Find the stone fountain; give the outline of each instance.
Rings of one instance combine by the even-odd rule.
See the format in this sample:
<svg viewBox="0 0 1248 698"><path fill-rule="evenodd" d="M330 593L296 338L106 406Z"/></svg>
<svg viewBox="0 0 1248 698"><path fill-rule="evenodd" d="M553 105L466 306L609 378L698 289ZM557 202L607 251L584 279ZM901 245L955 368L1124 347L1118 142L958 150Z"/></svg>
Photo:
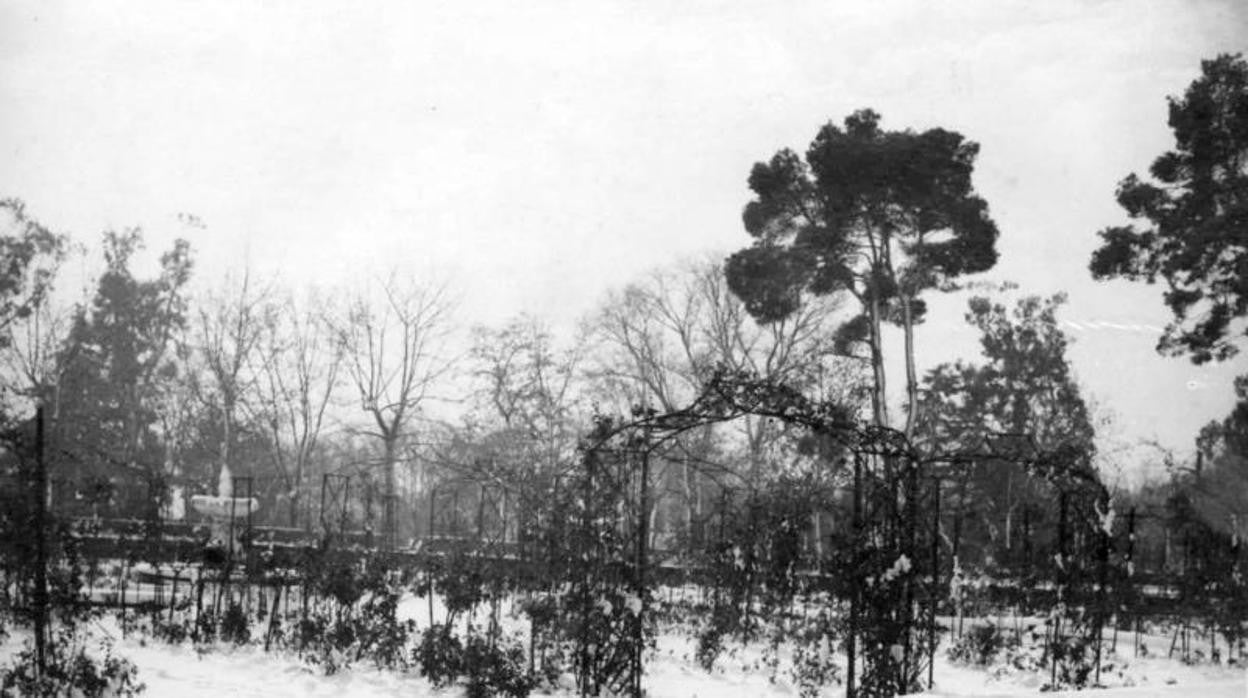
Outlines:
<svg viewBox="0 0 1248 698"><path fill-rule="evenodd" d="M239 550L241 545L239 537L245 528L244 524L249 514L253 514L259 509L259 501L254 498L234 496L232 475L227 464L223 464L218 482L217 495L195 495L190 498L191 507L197 512L208 517L211 523L211 536L208 546L221 548L231 554Z"/></svg>

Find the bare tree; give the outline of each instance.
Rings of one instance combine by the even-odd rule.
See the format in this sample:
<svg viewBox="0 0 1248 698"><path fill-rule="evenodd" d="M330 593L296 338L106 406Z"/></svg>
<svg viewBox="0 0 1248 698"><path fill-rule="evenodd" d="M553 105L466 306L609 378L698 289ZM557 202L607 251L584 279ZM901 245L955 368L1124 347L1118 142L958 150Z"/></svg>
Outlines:
<svg viewBox="0 0 1248 698"><path fill-rule="evenodd" d="M264 303L272 291L267 287L256 287L249 269L236 281L227 277L221 289L208 295L200 305L191 340L195 346L210 385L201 386L201 397L217 411L222 432L218 448L218 457L222 467L232 467L233 446L238 434L238 417L241 407L257 387L257 377L251 369L265 329L261 314Z"/></svg>
<svg viewBox="0 0 1248 698"><path fill-rule="evenodd" d="M467 425L450 445L462 452L459 473L477 485L479 522L490 505L495 518L502 523L502 536L507 537L509 502L521 522L541 506L550 489L573 459L580 432L579 369L585 354L585 346L578 336L561 349L549 328L538 319L524 314L499 327L476 327L470 352L475 388L475 408L468 416ZM495 496L486 503L486 487Z"/></svg>
<svg viewBox="0 0 1248 698"><path fill-rule="evenodd" d="M846 402L854 399L856 367L834 356L831 327L838 306L834 299L820 298L804 305L787 317L765 325L755 322L727 285L721 263L708 261L690 263L653 273L644 280L611 295L590 322L597 347L588 373L597 386L596 394L619 410L637 403L665 411L679 409L694 399L717 367L742 369ZM677 487L681 490L686 525L690 525L701 506L701 476L709 474L695 465L716 446L736 443L737 458L745 461L745 469L736 473L748 487L756 486L766 474L762 467L769 449L780 442L783 426L750 416L737 420L735 434L725 435L707 427L678 442L683 453ZM668 463L655 474L659 482L669 481Z"/></svg>
<svg viewBox="0 0 1248 698"><path fill-rule="evenodd" d="M518 431L530 442L542 444L543 459L548 465L557 462L576 438L571 435L575 409L577 371L584 357L584 343L575 340L567 350L559 350L549 329L539 319L523 314L500 328L475 328L471 353L475 368L474 374L479 384L478 400L487 406L485 421L500 421L502 429Z"/></svg>
<svg viewBox="0 0 1248 698"><path fill-rule="evenodd" d="M828 378L845 372L833 349L831 325L839 304L833 300L816 299L800 307L789 317L762 325L751 319L743 303L729 291L720 262L707 261L689 263L652 273L642 281L610 295L590 322L599 360L590 368L592 377L612 393L666 410L677 409L695 397L717 367L741 369L799 386L835 391L849 384L842 382L828 384Z"/></svg>
<svg viewBox="0 0 1248 698"><path fill-rule="evenodd" d="M257 356L257 400L252 407L256 423L264 425L274 467L281 479L289 506L289 526L298 527L305 477L324 427L327 409L340 382L340 370L343 364L343 344L328 322L332 312L326 310L327 299L312 291L301 305L289 294L271 300L262 311L263 332Z"/></svg>
<svg viewBox="0 0 1248 698"><path fill-rule="evenodd" d="M381 465L384 469L386 502L384 510L383 531L389 545L395 530L395 516L397 465L402 443L424 403L431 398L433 388L450 370L452 363L447 351L453 305L444 285L431 286L400 280L393 273L378 285L375 299L359 294L336 323L336 332L345 352L346 374L357 392L361 408L371 423L362 431L380 440L383 450Z"/></svg>

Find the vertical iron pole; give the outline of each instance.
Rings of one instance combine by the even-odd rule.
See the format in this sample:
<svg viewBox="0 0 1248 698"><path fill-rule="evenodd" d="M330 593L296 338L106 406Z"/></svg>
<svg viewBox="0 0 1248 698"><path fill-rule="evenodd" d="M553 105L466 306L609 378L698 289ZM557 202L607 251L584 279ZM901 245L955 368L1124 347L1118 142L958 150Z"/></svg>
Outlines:
<svg viewBox="0 0 1248 698"><path fill-rule="evenodd" d="M1126 574L1128 587L1131 591L1131 600L1130 604L1133 608L1133 614L1135 618L1136 633L1135 638L1134 656L1138 658L1139 642L1138 636L1139 616L1139 605L1135 597L1134 567L1135 567L1136 509L1132 506L1128 515L1128 531L1127 548L1125 558Z"/></svg>
<svg viewBox="0 0 1248 698"><path fill-rule="evenodd" d="M1096 655L1095 676L1096 684L1100 684L1101 667L1103 652L1103 634L1105 621L1108 616L1106 607L1109 599L1107 587L1108 583L1108 571L1111 541L1109 532L1103 526L1099 532L1098 561L1098 607L1096 617L1097 626L1096 631Z"/></svg>
<svg viewBox="0 0 1248 698"><path fill-rule="evenodd" d="M931 581L930 602L931 608L928 627L928 685L929 690L934 686L934 659L936 648L936 623L940 584L939 534L941 519L941 483L938 476L933 478L933 514L931 552Z"/></svg>
<svg viewBox="0 0 1248 698"><path fill-rule="evenodd" d="M1068 517L1068 501L1066 489L1061 489L1059 493L1059 520L1057 586L1057 603L1065 603L1066 599L1068 576L1066 571L1068 535L1067 527ZM1061 641L1062 616L1057 615L1054 619L1052 643L1049 648L1050 656L1050 684L1056 685L1057 650Z"/></svg>
<svg viewBox="0 0 1248 698"><path fill-rule="evenodd" d="M437 492L437 488L435 487L430 489L429 500L428 531L428 537L432 540L435 535L435 507Z"/></svg>
<svg viewBox="0 0 1248 698"><path fill-rule="evenodd" d="M918 531L919 461L912 455L907 455L906 460L907 473L906 490L906 526L904 546L904 553L912 565L912 572L906 577L904 594L905 606L903 613L905 625L905 635L903 639L903 658L901 673L900 691L909 692L912 675L916 684L919 680L919 674L915 667L917 663L915 643L917 619L916 604L916 587L919 565Z"/></svg>
<svg viewBox="0 0 1248 698"><path fill-rule="evenodd" d="M343 486L343 490L339 507L340 514L339 531L340 536L346 533L348 521L348 511L351 488L351 475L347 475Z"/></svg>
<svg viewBox="0 0 1248 698"><path fill-rule="evenodd" d="M855 672L858 626L859 585L855 583L850 594L849 634L846 647L847 655L847 667L846 694L847 698L857 698ZM856 563L861 533L861 499L862 455L855 452L854 461L852 503L852 521L851 559Z"/></svg>
<svg viewBox="0 0 1248 698"><path fill-rule="evenodd" d="M33 596L35 611L36 672L41 677L45 674L48 633L48 606L46 534L47 478L44 448L44 407L39 405L36 412L36 429L35 448L36 452L35 493L35 518L34 522L35 534L35 588Z"/></svg>
<svg viewBox="0 0 1248 698"><path fill-rule="evenodd" d="M648 425L643 428L643 447L641 465L638 554L636 578L640 608L637 614L634 641L634 668L633 687L634 695L639 698L643 695L641 686L644 624L644 617L646 609L646 575L648 562L649 524L649 458L650 434Z"/></svg>

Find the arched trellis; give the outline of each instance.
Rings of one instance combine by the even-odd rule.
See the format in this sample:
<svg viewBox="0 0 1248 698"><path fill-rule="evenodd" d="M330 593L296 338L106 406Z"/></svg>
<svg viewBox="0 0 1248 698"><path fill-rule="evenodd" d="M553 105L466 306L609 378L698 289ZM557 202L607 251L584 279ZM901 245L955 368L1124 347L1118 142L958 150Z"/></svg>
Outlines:
<svg viewBox="0 0 1248 698"><path fill-rule="evenodd" d="M805 429L827 441L852 464L852 533L848 549L833 557L835 587L848 606L845 640L848 662L847 695L891 695L919 689L924 668L930 686L937 610L948 584L943 575L938 541L941 479L957 468L987 459L1016 463L1029 475L1052 484L1060 494L1064 532L1069 494L1089 497L1095 507L1107 507L1108 495L1084 451L1069 445L1044 452L1026 435L990 434L972 448L923 453L899 430L856 420L850 410L836 403L812 400L791 387L744 372L719 369L708 379L701 394L686 408L664 413L639 407L629 420L602 419L582 447L586 463L595 463L603 452L637 453L639 528L632 574L643 609L636 620L639 634L649 588L645 521L649 503L649 462L652 455L685 432L749 415L773 418ZM1100 575L1097 593L1104 595L1110 538L1107 529L1099 539ZM641 661L639 649L629 687L640 692ZM1102 616L1098 611L1097 634L1098 672ZM1058 579L1059 595L1070 580ZM933 526L922 525L928 515L933 515Z"/></svg>

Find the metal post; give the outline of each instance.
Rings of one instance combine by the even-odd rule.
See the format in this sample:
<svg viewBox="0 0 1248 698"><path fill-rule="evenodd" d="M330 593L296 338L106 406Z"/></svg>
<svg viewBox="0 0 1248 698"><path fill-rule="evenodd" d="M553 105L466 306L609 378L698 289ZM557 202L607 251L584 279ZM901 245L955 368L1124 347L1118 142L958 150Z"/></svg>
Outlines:
<svg viewBox="0 0 1248 698"><path fill-rule="evenodd" d="M905 486L907 490L906 513L905 549L904 553L914 566L914 570L906 576L904 596L905 608L903 612L905 637L903 639L903 657L899 690L907 693L910 688L910 678L913 673L917 683L918 675L914 669L916 655L914 643L916 620L915 583L919 558L917 540L918 514L918 461L912 457L906 457L907 479Z"/></svg>
<svg viewBox="0 0 1248 698"><path fill-rule="evenodd" d="M847 661L846 698L857 698L855 677L858 626L859 584L854 584L850 596L849 632L846 645ZM851 559L856 563L861 534L861 499L862 455L855 452L854 457L852 502L852 520Z"/></svg>
<svg viewBox="0 0 1248 698"><path fill-rule="evenodd" d="M44 407L39 405L36 412L36 430L35 515L34 519L35 549L35 587L33 597L35 616L36 672L41 677L45 674L48 637L48 597L46 536L47 477L44 450Z"/></svg>
<svg viewBox="0 0 1248 698"><path fill-rule="evenodd" d="M483 483L478 483L478 497L476 521L476 538L479 544L484 538L484 521L485 507L487 499L487 489Z"/></svg>
<svg viewBox="0 0 1248 698"><path fill-rule="evenodd" d="M435 535L435 527L436 523L435 516L435 507L437 492L437 487L430 488L429 501L428 528L428 536L431 540Z"/></svg>
<svg viewBox="0 0 1248 698"><path fill-rule="evenodd" d="M1103 649L1103 628L1107 614L1105 608L1108 596L1106 587L1108 582L1109 533L1102 529L1099 533L1100 543L1098 553L1099 562L1098 607L1096 618L1096 651L1095 680L1099 686Z"/></svg>
<svg viewBox="0 0 1248 698"><path fill-rule="evenodd" d="M339 504L339 531L340 535L345 534L348 524L348 512L351 488L351 475L346 475L343 487L343 491L341 495L341 500Z"/></svg>
<svg viewBox="0 0 1248 698"><path fill-rule="evenodd" d="M649 449L650 435L648 425L644 430L644 439L641 463L640 500L639 513L639 536L637 552L637 592L641 606L635 620L633 692L639 698L643 693L641 688L644 621L646 606L646 580L649 527Z"/></svg>
<svg viewBox="0 0 1248 698"><path fill-rule="evenodd" d="M452 490L452 526L451 531L452 535L457 536L462 535L462 526L460 505L459 488L457 487Z"/></svg>
<svg viewBox="0 0 1248 698"><path fill-rule="evenodd" d="M941 519L941 485L939 477L933 477L933 520L931 537L931 614L929 618L928 633L928 690L934 686L934 659L936 643L936 622L940 584L939 534Z"/></svg>

